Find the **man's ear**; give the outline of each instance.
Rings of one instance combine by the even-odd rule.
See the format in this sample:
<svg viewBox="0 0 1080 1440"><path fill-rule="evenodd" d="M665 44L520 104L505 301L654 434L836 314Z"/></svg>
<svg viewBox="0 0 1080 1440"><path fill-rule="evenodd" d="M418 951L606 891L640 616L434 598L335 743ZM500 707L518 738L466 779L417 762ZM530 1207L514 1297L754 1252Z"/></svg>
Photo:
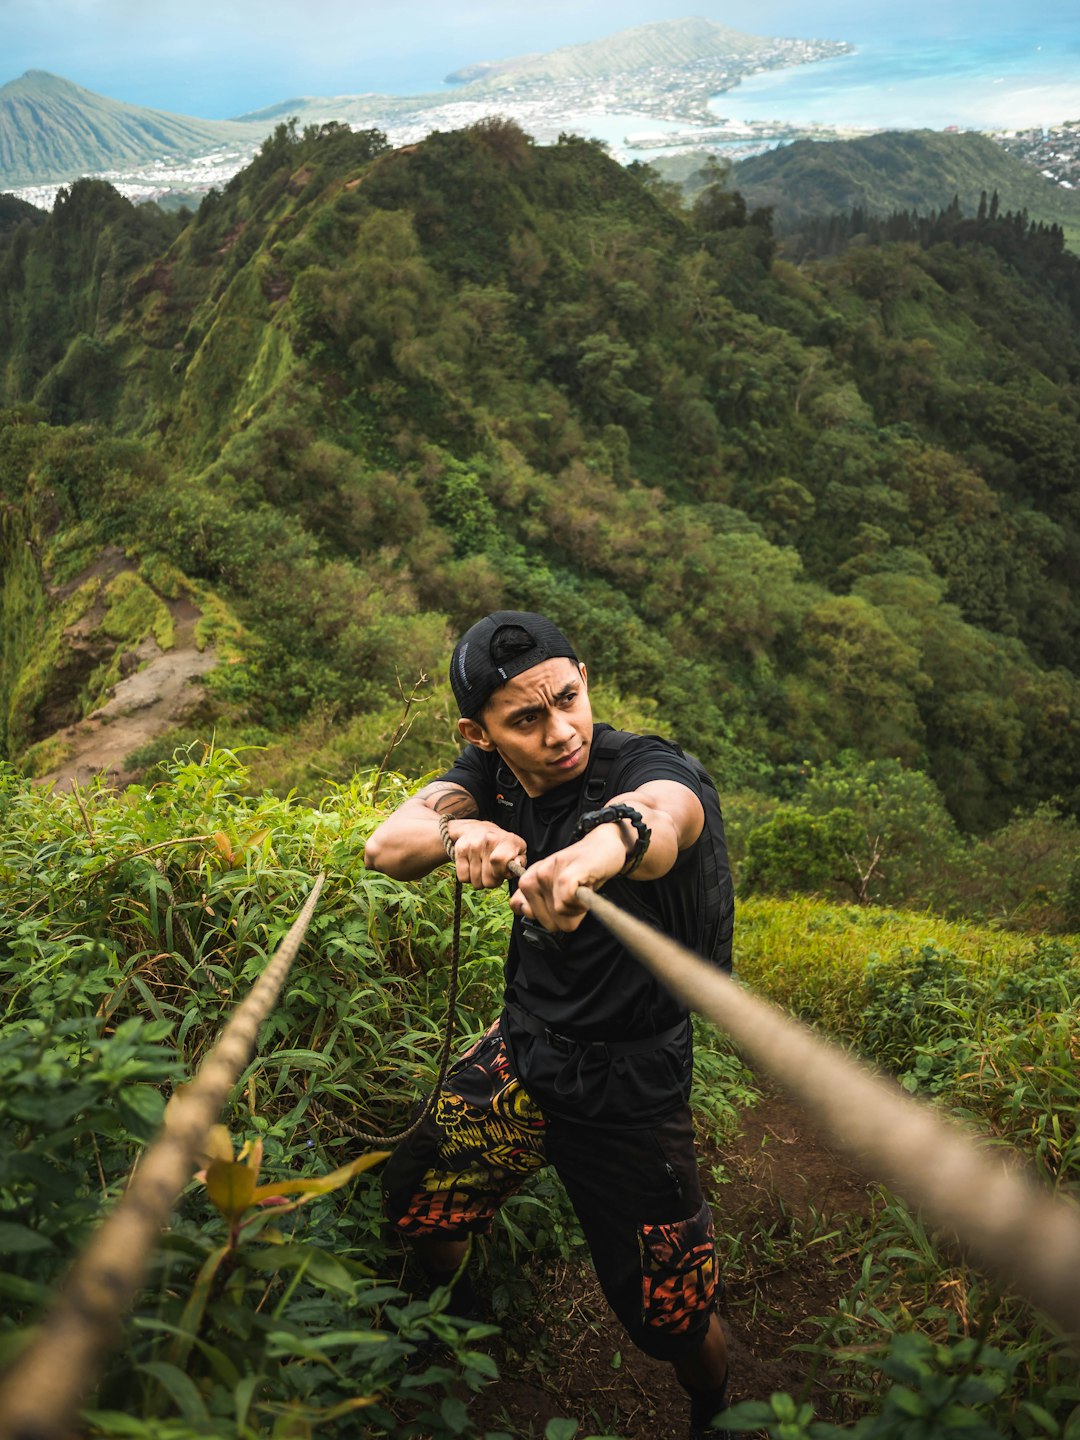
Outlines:
<svg viewBox="0 0 1080 1440"><path fill-rule="evenodd" d="M462 717L458 719L457 726L460 734L466 742L486 751L492 751L496 748L493 742L482 725L474 719Z"/></svg>
<svg viewBox="0 0 1080 1440"><path fill-rule="evenodd" d="M588 681L586 665L582 662L578 662L578 668L583 684L587 690L588 687Z"/></svg>

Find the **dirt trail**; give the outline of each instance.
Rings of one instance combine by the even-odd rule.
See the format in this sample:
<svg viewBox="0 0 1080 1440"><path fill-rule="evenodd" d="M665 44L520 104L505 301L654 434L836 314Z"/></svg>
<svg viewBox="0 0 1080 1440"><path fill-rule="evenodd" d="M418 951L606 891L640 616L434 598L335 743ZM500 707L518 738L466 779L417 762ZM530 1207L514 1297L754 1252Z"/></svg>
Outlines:
<svg viewBox="0 0 1080 1440"><path fill-rule="evenodd" d="M814 1132L799 1109L780 1097L770 1096L744 1114L742 1134L722 1150L703 1142L703 1182L718 1219L718 1231L744 1235L748 1252L741 1262L726 1265L721 1242L721 1268L727 1272L721 1316L730 1351L732 1400L765 1399L774 1391L809 1392L820 1414L825 1410L826 1393L810 1380L811 1360L792 1348L812 1334L799 1326L809 1317L830 1311L855 1282L850 1260L826 1243L808 1249L786 1246L790 1259L777 1264L753 1238L769 1233L790 1234L793 1220L806 1221L811 1215L867 1217L871 1187ZM614 1433L632 1440L685 1440L688 1405L670 1367L631 1348L599 1291L576 1270L556 1273L540 1311L547 1316L572 1310L571 1323L546 1333L547 1368L523 1372L519 1358L496 1352L503 1378L483 1392L482 1409L486 1427L539 1436L552 1416L570 1416L580 1421L582 1435ZM718 1184L711 1172L714 1166L725 1178Z"/></svg>
<svg viewBox="0 0 1080 1440"><path fill-rule="evenodd" d="M60 766L39 778L40 784L51 784L62 790L89 784L97 775L104 775L110 783L122 785L130 778L123 762L129 754L187 720L202 704L207 693L199 681L217 662L212 648L198 649L194 633L202 612L186 597L164 600L173 616L175 640L172 648L163 652L151 635L124 656L122 666L128 673L111 690L108 702L79 722L57 731L55 736L69 746L67 757Z"/></svg>

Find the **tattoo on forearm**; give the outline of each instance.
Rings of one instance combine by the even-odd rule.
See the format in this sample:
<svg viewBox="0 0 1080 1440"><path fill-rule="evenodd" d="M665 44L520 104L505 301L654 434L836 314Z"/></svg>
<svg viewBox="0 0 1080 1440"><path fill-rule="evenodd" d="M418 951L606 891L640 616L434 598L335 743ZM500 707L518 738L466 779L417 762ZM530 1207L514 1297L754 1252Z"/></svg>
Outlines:
<svg viewBox="0 0 1080 1440"><path fill-rule="evenodd" d="M476 818L479 812L477 804L473 796L463 788L453 785L437 783L426 788L423 794L431 809L437 814L453 818Z"/></svg>

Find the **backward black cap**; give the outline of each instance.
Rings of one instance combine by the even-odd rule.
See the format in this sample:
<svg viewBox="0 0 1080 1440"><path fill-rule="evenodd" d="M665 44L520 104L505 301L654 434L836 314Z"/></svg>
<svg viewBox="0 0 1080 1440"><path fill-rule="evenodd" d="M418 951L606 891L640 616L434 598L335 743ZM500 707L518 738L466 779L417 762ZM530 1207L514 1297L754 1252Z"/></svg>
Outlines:
<svg viewBox="0 0 1080 1440"><path fill-rule="evenodd" d="M466 718L476 719L493 692L512 678L549 659L563 657L578 663L572 646L559 628L544 616L532 612L496 611L474 624L459 641L453 653L450 666L450 681L460 714Z"/></svg>

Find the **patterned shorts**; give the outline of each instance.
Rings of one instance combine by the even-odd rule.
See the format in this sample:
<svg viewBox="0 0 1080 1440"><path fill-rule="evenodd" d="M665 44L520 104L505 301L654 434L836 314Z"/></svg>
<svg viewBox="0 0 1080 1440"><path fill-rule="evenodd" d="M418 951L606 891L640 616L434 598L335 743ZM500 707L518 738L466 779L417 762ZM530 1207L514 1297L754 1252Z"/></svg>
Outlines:
<svg viewBox="0 0 1080 1440"><path fill-rule="evenodd" d="M552 1164L562 1180L582 1226L604 1294L634 1342L657 1359L679 1359L702 1343L717 1296L718 1278L712 1214L701 1193L688 1106L648 1130L607 1130L543 1114L517 1079L497 1021L451 1069L434 1109L417 1132L397 1148L383 1172L384 1208L394 1227L405 1236L450 1239L487 1231L498 1206L544 1164Z"/></svg>

